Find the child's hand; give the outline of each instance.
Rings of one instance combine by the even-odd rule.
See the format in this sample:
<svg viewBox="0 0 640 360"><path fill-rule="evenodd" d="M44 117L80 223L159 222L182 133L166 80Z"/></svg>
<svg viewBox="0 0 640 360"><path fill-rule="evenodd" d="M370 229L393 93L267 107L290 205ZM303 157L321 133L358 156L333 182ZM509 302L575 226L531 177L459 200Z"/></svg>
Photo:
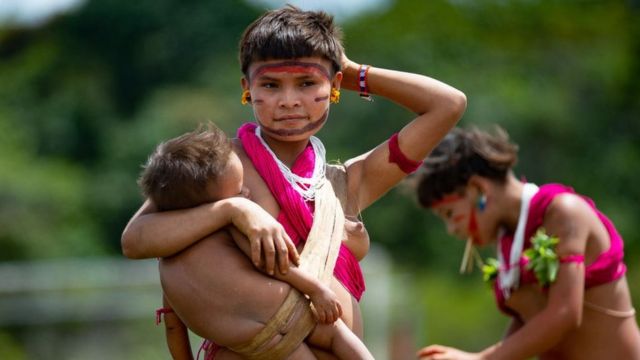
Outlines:
<svg viewBox="0 0 640 360"><path fill-rule="evenodd" d="M440 345L431 345L424 348L417 352L417 357L421 360L481 360L482 358L481 354L463 352L463 351L453 348Z"/></svg>
<svg viewBox="0 0 640 360"><path fill-rule="evenodd" d="M344 72L344 69L348 68L351 63L352 63L351 60L350 61L344 52L343 53L341 57L341 66Z"/></svg>
<svg viewBox="0 0 640 360"><path fill-rule="evenodd" d="M324 324L332 324L342 316L342 308L335 293L326 286L322 285L314 292L308 294L314 308L316 317L319 323Z"/></svg>
<svg viewBox="0 0 640 360"><path fill-rule="evenodd" d="M228 199L234 209L232 217L232 222L240 232L244 234L249 240L251 247L251 259L255 266L259 268L264 268L268 274L273 275L277 263L279 269L282 274L287 274L289 267L289 259L297 266L299 263L299 255L295 246L281 224L276 221L268 212L255 203L250 200L238 197Z"/></svg>

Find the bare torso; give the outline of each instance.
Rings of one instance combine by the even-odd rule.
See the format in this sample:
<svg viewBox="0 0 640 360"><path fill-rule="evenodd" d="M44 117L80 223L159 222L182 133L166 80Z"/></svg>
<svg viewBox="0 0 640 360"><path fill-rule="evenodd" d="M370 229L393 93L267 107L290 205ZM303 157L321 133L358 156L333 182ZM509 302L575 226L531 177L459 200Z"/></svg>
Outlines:
<svg viewBox="0 0 640 360"><path fill-rule="evenodd" d="M226 232L221 231L198 242L176 255L160 260L160 275L163 289L173 308L190 329L204 338L210 339L223 346L233 346L241 344L253 338L280 306L288 292L290 285L257 272L248 257L241 252L235 243Z"/></svg>
<svg viewBox="0 0 640 360"><path fill-rule="evenodd" d="M244 185L249 189L251 200L257 203L276 219L280 211L280 207L268 188L266 184L257 172L240 145L236 142L235 151L243 164L244 172ZM355 334L362 338L363 332L363 328L362 317L359 305L356 299L347 291L345 287L334 278L331 284L331 289L335 292L339 299L342 306L343 313L342 318L346 325L353 330ZM369 240L365 229L353 221L347 220L345 225L347 229L347 237L343 242L359 242L360 245L365 244L364 249L353 253L360 260L365 256L368 249ZM349 218L354 219L353 212L348 204L345 212ZM350 245L349 249L354 249Z"/></svg>
<svg viewBox="0 0 640 360"><path fill-rule="evenodd" d="M161 282L166 295L174 309L189 328L199 335L226 347L232 347L249 341L258 333L283 302L290 288L288 284L274 279L259 272L253 265L248 257L240 250L227 232L221 231L195 243L175 256L162 259L160 263ZM244 184L249 190L251 199L276 218L280 209L268 188L242 150L235 149L244 165ZM359 304L351 294L334 278L330 286L338 297L343 309L342 320L361 338L363 332L362 319ZM355 219L346 220L346 242L364 242L368 249L368 235L362 224ZM366 254L355 254L359 259Z"/></svg>
<svg viewBox="0 0 640 360"><path fill-rule="evenodd" d="M565 338L551 350L541 355L539 359L550 360L565 360L628 359L633 360L640 359L640 335L634 317L621 318L605 314L584 306L581 325L576 329L567 334ZM585 290L584 301L609 309L631 309L628 285L624 277L616 281ZM546 306L547 300L545 293L541 290L537 284L528 284L520 287L517 291L513 292L506 304L509 308L517 312L525 323L529 321Z"/></svg>

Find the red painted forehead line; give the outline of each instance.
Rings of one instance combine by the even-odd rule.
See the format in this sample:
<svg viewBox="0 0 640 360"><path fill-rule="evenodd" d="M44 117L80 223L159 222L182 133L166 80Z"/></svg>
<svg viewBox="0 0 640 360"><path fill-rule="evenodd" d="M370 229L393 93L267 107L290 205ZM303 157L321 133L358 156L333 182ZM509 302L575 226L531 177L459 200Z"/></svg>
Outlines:
<svg viewBox="0 0 640 360"><path fill-rule="evenodd" d="M319 74L325 78L330 79L329 71L322 65L314 63L295 61L283 61L285 62L272 63L259 66L251 75L251 82L259 76L265 73L298 73L296 74L314 73Z"/></svg>
<svg viewBox="0 0 640 360"><path fill-rule="evenodd" d="M453 195L447 195L442 198L439 200L432 203L430 207L433 208L446 204L454 202L463 198L461 195L455 194L451 194Z"/></svg>

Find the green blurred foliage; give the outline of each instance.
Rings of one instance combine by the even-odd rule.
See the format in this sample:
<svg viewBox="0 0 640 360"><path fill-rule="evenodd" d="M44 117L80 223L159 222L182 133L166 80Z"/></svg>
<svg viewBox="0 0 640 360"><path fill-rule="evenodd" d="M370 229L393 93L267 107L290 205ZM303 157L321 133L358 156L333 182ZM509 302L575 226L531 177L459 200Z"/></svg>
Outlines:
<svg viewBox="0 0 640 360"><path fill-rule="evenodd" d="M3 170L0 174L0 245L3 249L0 260L11 260L50 257L98 255L119 253L119 236L127 220L141 201L135 181L145 157L159 141L193 128L199 121L214 120L230 131L236 124L224 125L223 109L231 109L229 88L236 89L239 79L236 68L236 43L243 29L259 14L258 10L234 1L192 1L186 4L173 1L139 1L111 0L89 2L73 14L62 16L39 28L5 28L0 30L0 161Z"/></svg>
<svg viewBox="0 0 640 360"><path fill-rule="evenodd" d="M640 248L640 237L631 227L632 221L640 216L640 190L634 183L638 173L633 166L640 155L640 85L640 6L637 2L561 1L396 1L389 12L359 19L346 27L346 46L354 60L429 74L463 90L468 98L468 109L460 125L476 125L486 128L499 123L520 146L520 162L516 169L517 174L537 183L562 182L593 198L602 210L611 216L625 237L629 259L637 259ZM435 218L415 213L414 205L403 201L392 193L365 212L376 241L384 243L404 263L453 267L458 260L454 255L461 244L442 245L450 241ZM370 127L359 143L381 141L398 127L398 122L408 116L379 105L359 104L345 111L350 122L332 123L344 147L351 135L374 120L380 126Z"/></svg>
<svg viewBox="0 0 640 360"><path fill-rule="evenodd" d="M0 358L6 359L19 360L27 359L27 357L24 353L20 346L10 335L3 331L0 331Z"/></svg>
<svg viewBox="0 0 640 360"><path fill-rule="evenodd" d="M0 261L73 256L119 255L119 239L126 222L142 202L136 182L141 165L157 143L191 129L199 122L213 120L231 135L240 123L251 119L250 107L241 107L236 45L242 31L262 10L236 0L139 0L94 0L37 28L0 27L0 249ZM624 237L631 279L639 278L640 236L633 226L640 216L640 188L636 184L640 157L640 5L637 0L619 1L498 0L438 0L424 1L398 0L383 11L367 13L343 23L347 53L356 62L427 74L465 91L469 107L460 125L503 126L521 147L517 173L536 183L562 182L593 198L617 225ZM467 291L478 290L464 279L460 284L428 274L455 273L464 245L449 238L438 220L412 202L409 188L398 187L362 214L374 242L384 246L404 271L419 274L416 295L433 314L441 307L475 310L477 305L466 301ZM379 98L373 103L362 102L356 94L343 92L342 102L332 108L331 119L319 135L327 144L328 158L344 161L381 143L413 117L409 112ZM424 320L442 327L425 330L432 340L445 341L441 334L460 330L442 318ZM476 342L485 345L498 334L492 333ZM640 289L631 282L635 301L640 301ZM487 319L492 328L501 320ZM481 300L480 305L491 307L490 300ZM0 344L11 344L3 334ZM472 280L480 284L479 273Z"/></svg>

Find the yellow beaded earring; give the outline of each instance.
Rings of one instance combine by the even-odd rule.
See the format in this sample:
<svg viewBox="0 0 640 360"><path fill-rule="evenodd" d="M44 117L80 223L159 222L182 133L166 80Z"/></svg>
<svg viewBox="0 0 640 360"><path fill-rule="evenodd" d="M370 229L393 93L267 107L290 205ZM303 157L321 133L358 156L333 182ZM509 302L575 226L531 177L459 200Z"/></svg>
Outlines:
<svg viewBox="0 0 640 360"><path fill-rule="evenodd" d="M245 90L242 92L241 99L241 104L244 105L249 104L247 103L251 102L251 98L249 90Z"/></svg>
<svg viewBox="0 0 640 360"><path fill-rule="evenodd" d="M340 92L337 88L333 88L331 89L330 98L330 103L335 103L333 104L339 103L340 97Z"/></svg>

